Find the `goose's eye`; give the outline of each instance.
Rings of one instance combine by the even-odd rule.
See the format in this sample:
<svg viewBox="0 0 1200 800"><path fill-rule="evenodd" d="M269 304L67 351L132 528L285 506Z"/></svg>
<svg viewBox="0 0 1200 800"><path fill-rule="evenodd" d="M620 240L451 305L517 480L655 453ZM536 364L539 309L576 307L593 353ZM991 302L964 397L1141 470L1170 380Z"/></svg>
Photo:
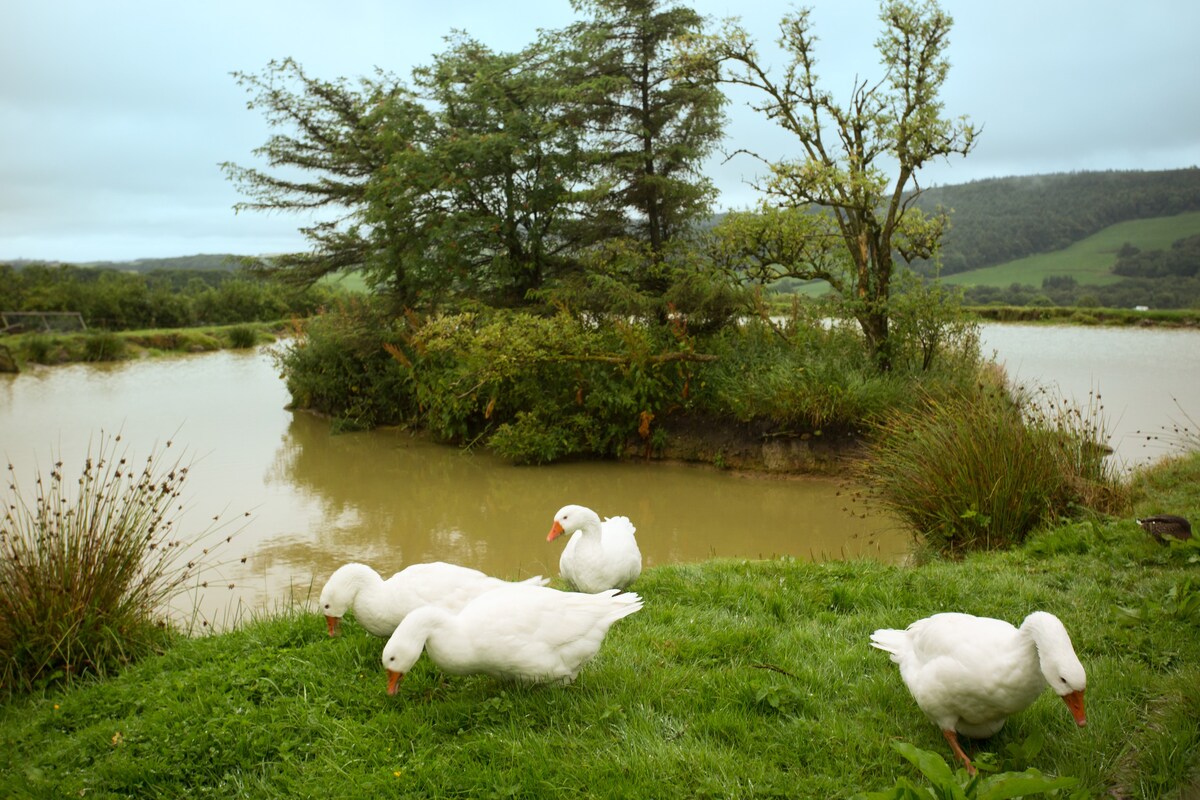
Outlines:
<svg viewBox="0 0 1200 800"><path fill-rule="evenodd" d="M395 658L394 656L388 658L389 663L390 663L394 662Z"/></svg>
<svg viewBox="0 0 1200 800"><path fill-rule="evenodd" d="M324 607L327 611L330 607L330 604L328 603L327 602L324 606Z"/></svg>

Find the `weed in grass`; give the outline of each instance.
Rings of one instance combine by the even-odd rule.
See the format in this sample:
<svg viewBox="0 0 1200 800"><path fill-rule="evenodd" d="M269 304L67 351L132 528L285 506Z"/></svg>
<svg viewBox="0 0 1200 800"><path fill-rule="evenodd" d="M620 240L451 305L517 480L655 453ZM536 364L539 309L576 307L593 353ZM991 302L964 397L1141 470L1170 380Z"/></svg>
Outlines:
<svg viewBox="0 0 1200 800"><path fill-rule="evenodd" d="M931 786L922 788L906 778L900 778L891 790L867 793L856 796L865 800L911 800L949 798L993 800L1041 795L1053 797L1086 797L1086 794L1064 795L1061 791L1074 788L1078 783L1078 779L1067 777L1049 777L1032 768L1019 772L1008 772L985 776L982 772L975 776L968 776L965 769L952 770L940 755L903 742L895 742L892 747L919 769Z"/></svg>
<svg viewBox="0 0 1200 800"><path fill-rule="evenodd" d="M1140 605L1129 607L1118 607L1126 624L1153 623L1163 620L1174 619L1200 625L1200 579L1189 576L1171 586L1161 599L1142 598Z"/></svg>
<svg viewBox="0 0 1200 800"><path fill-rule="evenodd" d="M127 349L125 341L117 333L109 331L95 331L83 337L84 360L96 362L121 360L125 355Z"/></svg>
<svg viewBox="0 0 1200 800"><path fill-rule="evenodd" d="M78 478L67 477L59 460L48 476L36 475L32 500L26 499L11 465L0 536L0 691L6 695L61 679L68 682L86 672L108 674L137 657L162 647L173 635L162 615L165 604L199 570L196 561L183 562L191 542L175 529L180 497L189 470L178 462L158 465L163 453L152 453L140 467L117 448L121 436L103 437L94 455L90 449Z"/></svg>
<svg viewBox="0 0 1200 800"><path fill-rule="evenodd" d="M258 334L255 328L249 325L237 325L228 329L227 333L231 348L242 349L254 347L258 341Z"/></svg>

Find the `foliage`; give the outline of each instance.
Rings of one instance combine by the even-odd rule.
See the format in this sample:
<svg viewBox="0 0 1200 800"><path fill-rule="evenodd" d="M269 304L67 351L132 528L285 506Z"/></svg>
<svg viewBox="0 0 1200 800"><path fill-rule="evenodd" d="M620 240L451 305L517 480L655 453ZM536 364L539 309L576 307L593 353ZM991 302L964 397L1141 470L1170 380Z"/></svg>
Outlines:
<svg viewBox="0 0 1200 800"><path fill-rule="evenodd" d="M299 290L229 270L119 271L115 269L35 264L5 273L5 311L68 311L81 313L90 329L122 330L269 321L294 316L306 316L336 296L335 290L325 286Z"/></svg>
<svg viewBox="0 0 1200 800"><path fill-rule="evenodd" d="M292 332L287 323L278 321L271 323L250 323L230 326L197 327L178 329L154 329L114 332L98 330L55 334L29 333L9 335L5 341L20 363L37 363L50 365L83 361L126 359L170 353L194 353L215 351L227 347L250 347L262 340L271 340L281 333Z"/></svg>
<svg viewBox="0 0 1200 800"><path fill-rule="evenodd" d="M827 255L807 256L803 263L785 262L794 276L828 280L854 314L881 369L891 369L893 358L889 341L889 303L896 253L908 260L935 255L945 223L944 214L926 215L913 204L921 192L916 175L929 161L972 151L977 130L966 121L946 119L939 95L950 68L944 57L952 20L933 0L919 3L896 0L882 5L884 30L876 44L887 75L878 82L857 80L848 103L838 104L830 93L819 88L809 9L798 9L780 21L780 45L792 55L781 82L773 79L744 30L731 24L721 37L698 39L692 56L702 63L723 62L735 65L724 80L756 90L765 97L755 108L796 137L803 154L795 161L766 162L771 172L763 188L770 203L808 215L804 219L817 227L818 235L805 237ZM895 161L893 179L878 162Z"/></svg>
<svg viewBox="0 0 1200 800"><path fill-rule="evenodd" d="M226 162L220 165L228 178L250 199L238 204L235 210L302 211L313 221L300 230L312 243L312 252L287 254L257 261L252 268L268 274L281 274L303 285L343 270L370 270L376 246L371 232L362 230L362 216L367 194L367 178L385 170L392 149L403 149L413 132L401 126L415 121L407 112L414 108L411 94L396 77L381 71L372 78L361 78L355 86L345 79L326 81L310 78L292 58L269 62L260 75L234 72L235 80L252 96L246 107L261 110L275 132L255 152L270 168L282 170L283 175ZM313 220L313 211L324 211L324 215Z"/></svg>
<svg viewBox="0 0 1200 800"><path fill-rule="evenodd" d="M362 430L385 424L396 424L408 419L414 412L412 393L405 373L398 368L390 351L402 355L408 318L395 319L370 299L352 298L308 320L301 335L294 337L276 356L295 406L332 416L339 431Z"/></svg>
<svg viewBox="0 0 1200 800"><path fill-rule="evenodd" d="M599 327L562 312L551 319L522 314L464 315L443 318L421 328L412 345L422 356L412 370L426 425L440 438L461 442L484 440L501 455L518 462L538 463L581 454L608 456L620 454L627 441L641 434L648 438L651 420L687 402L686 386L701 354L693 353L691 341L681 332L672 342L664 338L662 330L614 319Z"/></svg>
<svg viewBox="0 0 1200 800"><path fill-rule="evenodd" d="M125 354L125 341L114 332L101 330L88 333L83 339L84 345L85 361L110 361L121 360Z"/></svg>
<svg viewBox="0 0 1200 800"><path fill-rule="evenodd" d="M136 658L156 650L170 639L163 607L198 571L189 548L202 537L187 537L178 530L179 501L189 470L178 462L159 465L165 450L151 454L139 468L119 446L120 436L104 438L88 455L77 480L65 475L60 461L47 476L36 475L32 500L24 495L11 466L0 543L0 692L24 691L56 681L71 682L86 673L110 674Z"/></svg>
<svg viewBox="0 0 1200 800"><path fill-rule="evenodd" d="M268 171L224 164L226 173L250 199L238 207L265 211L335 209L339 214L303 229L313 246L311 253L286 255L258 266L305 283L337 272L356 271L399 312L409 307L427 312L468 299L508 306L528 304L530 294L557 277L572 273L592 246L637 229L644 214L655 265L666 243L706 209L713 191L697 168L719 137L721 95L707 72L682 67L671 59L671 38L701 25L694 11L677 7L659 11L654 3L599 0L579 4L597 18L564 31L544 32L538 41L512 53L495 52L461 32L449 38L447 50L412 71L412 87L384 71L356 82L311 79L293 59L270 63L261 74L236 74L276 132L256 152L267 159ZM642 285L662 277L654 272L638 276Z"/></svg>
<svg viewBox="0 0 1200 800"><path fill-rule="evenodd" d="M1169 276L1194 277L1200 274L1200 235L1177 240L1166 250L1139 251L1135 248L1121 251L1113 268L1115 274L1124 276L1153 278Z"/></svg>
<svg viewBox="0 0 1200 800"><path fill-rule="evenodd" d="M942 399L928 398L923 408L893 411L881 425L861 472L877 501L897 515L926 546L934 552L954 556L976 549L1002 549L1019 544L1038 527L1087 506L1101 512L1124 512L1130 500L1113 467L1105 461L1103 417L1095 406L1086 414L1066 401L1042 403L1038 397L1012 396L1001 387L983 385Z"/></svg>
<svg viewBox="0 0 1200 800"><path fill-rule="evenodd" d="M903 270L897 277L891 301L891 331L893 357L897 363L911 365L926 373L935 367L938 359L975 359L979 349L979 328L962 309L962 291L935 281L921 280L908 270Z"/></svg>
<svg viewBox="0 0 1200 800"><path fill-rule="evenodd" d="M788 319L750 318L738 325L706 326L723 305L675 315L666 326L591 311L543 317L520 311L484 309L420 318L413 314L393 323L379 305L359 303L317 316L280 359L295 405L328 414L357 428L398 422L427 429L440 440L468 446L484 444L514 462L540 463L576 456L617 456L634 446L653 449L663 444L669 422L695 415L751 423L786 435L858 428L894 405L907 405L918 380L933 394L972 382L978 365L973 340L948 337L926 344L940 355L926 366L904 357L890 375L877 372L852 324L827 325L824 305L798 304ZM698 319L700 331L692 333L691 320Z"/></svg>
<svg viewBox="0 0 1200 800"><path fill-rule="evenodd" d="M228 337L231 347L238 349L254 347L258 342L258 332L254 327L246 325L236 325L228 329Z"/></svg>
<svg viewBox="0 0 1200 800"><path fill-rule="evenodd" d="M658 0L573 0L574 10L589 14L591 18L569 29L583 115L592 130L602 172L601 182L611 186L617 207L627 210L633 237L646 245L655 264L670 241L687 233L694 222L707 213L716 191L700 167L722 136L724 96L717 84L717 71L678 59L676 41L702 31L704 19L692 8ZM640 288L660 295L666 288L650 270L640 276Z"/></svg>
<svg viewBox="0 0 1200 800"><path fill-rule="evenodd" d="M697 333L712 332L731 325L740 317L756 308L750 293L706 262L689 239L679 239L665 244L657 257L647 246L627 237L617 237L598 245L581 256L579 270L551 283L546 289L531 296L556 308L569 308L575 313L615 316L667 325L670 320L685 321L690 331Z"/></svg>
<svg viewBox="0 0 1200 800"><path fill-rule="evenodd" d="M891 790L857 795L864 800L939 800L943 798L990 800L1001 800L1038 795L1062 796L1058 790L1073 788L1079 783L1076 778L1051 778L1032 768L1022 772L1008 772L987 776L968 776L965 769L952 770L944 758L936 753L918 748L905 742L893 742L893 748L919 769L932 786L927 788L920 787L906 778L901 778Z"/></svg>
<svg viewBox="0 0 1200 800"><path fill-rule="evenodd" d="M1126 624L1146 623L1153 624L1162 619L1174 619L1200 626L1200 581L1192 577L1187 577L1170 587L1162 598L1142 598L1137 606L1123 606L1119 609L1124 616ZM1198 549L1193 538L1175 544L1179 549L1192 550Z"/></svg>

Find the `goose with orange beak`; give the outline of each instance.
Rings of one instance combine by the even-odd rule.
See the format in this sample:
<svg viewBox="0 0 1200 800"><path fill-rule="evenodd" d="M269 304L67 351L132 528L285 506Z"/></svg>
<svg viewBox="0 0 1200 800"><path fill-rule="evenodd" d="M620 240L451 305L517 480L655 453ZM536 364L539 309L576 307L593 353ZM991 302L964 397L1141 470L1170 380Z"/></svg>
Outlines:
<svg viewBox="0 0 1200 800"><path fill-rule="evenodd" d="M941 729L952 750L972 775L976 770L958 741L958 733L973 738L987 738L1000 731L1009 716L1030 706L1048 685L1063 699L1078 726L1086 725L1084 702L1086 676L1063 623L1055 615L1038 610L1028 615L1018 629L1006 621L960 613L940 613L913 623L905 630L881 629L871 635L872 645L889 653L919 708Z"/></svg>

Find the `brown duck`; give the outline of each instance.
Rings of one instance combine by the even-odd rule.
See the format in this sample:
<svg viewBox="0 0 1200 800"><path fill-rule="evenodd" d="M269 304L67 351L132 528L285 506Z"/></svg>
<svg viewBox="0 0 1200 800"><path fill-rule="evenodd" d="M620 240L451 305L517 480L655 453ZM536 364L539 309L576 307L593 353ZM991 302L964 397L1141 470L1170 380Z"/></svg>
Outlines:
<svg viewBox="0 0 1200 800"><path fill-rule="evenodd" d="M1192 535L1190 522L1184 517L1168 514L1161 514L1136 519L1137 523L1159 543L1166 544L1168 539L1174 539L1183 540L1190 539Z"/></svg>

